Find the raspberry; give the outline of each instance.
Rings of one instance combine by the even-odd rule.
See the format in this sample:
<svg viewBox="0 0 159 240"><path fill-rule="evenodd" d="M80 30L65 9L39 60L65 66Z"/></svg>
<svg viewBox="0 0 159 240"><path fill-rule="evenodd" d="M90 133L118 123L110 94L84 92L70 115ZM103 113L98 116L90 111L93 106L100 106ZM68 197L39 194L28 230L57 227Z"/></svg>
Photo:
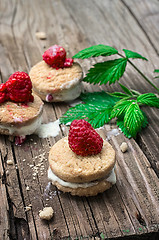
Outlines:
<svg viewBox="0 0 159 240"><path fill-rule="evenodd" d="M57 69L62 68L64 67L64 63L66 58L66 52L64 48L60 46L56 45L54 45L52 46L44 52L43 56L43 60L49 65L52 67Z"/></svg>
<svg viewBox="0 0 159 240"><path fill-rule="evenodd" d="M69 146L73 152L77 154L82 156L95 155L101 152L101 151L103 144L103 140L100 136L94 129L91 125L91 124L86 121L82 119L78 120L74 120L71 124L69 132L68 140Z"/></svg>
<svg viewBox="0 0 159 240"><path fill-rule="evenodd" d="M66 58L64 63L64 67L71 67L73 63L73 59L71 58Z"/></svg>
<svg viewBox="0 0 159 240"><path fill-rule="evenodd" d="M28 74L24 72L15 72L15 73L11 75L6 83L7 93L9 100L16 102L33 102L34 99L32 95L32 84L30 78Z"/></svg>
<svg viewBox="0 0 159 240"><path fill-rule="evenodd" d="M7 90L6 85L7 84L4 83L0 84L0 103L2 103L7 100L8 96L7 95Z"/></svg>

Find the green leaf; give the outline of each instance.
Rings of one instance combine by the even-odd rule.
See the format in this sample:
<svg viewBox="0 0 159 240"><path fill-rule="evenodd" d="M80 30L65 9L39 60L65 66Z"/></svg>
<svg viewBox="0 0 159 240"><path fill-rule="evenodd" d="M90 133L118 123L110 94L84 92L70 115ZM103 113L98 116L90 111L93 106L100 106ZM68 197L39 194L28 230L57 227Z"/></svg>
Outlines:
<svg viewBox="0 0 159 240"><path fill-rule="evenodd" d="M131 51L126 49L123 49L124 52L126 57L129 58L138 58L148 61L146 58L136 52Z"/></svg>
<svg viewBox="0 0 159 240"><path fill-rule="evenodd" d="M103 233L100 234L101 239L105 239L105 237Z"/></svg>
<svg viewBox="0 0 159 240"><path fill-rule="evenodd" d="M131 89L132 94L137 96L141 95L140 94L138 91Z"/></svg>
<svg viewBox="0 0 159 240"><path fill-rule="evenodd" d="M143 94L137 97L137 102L140 103L153 107L159 108L159 98L157 98L157 96L155 94L151 93L147 93Z"/></svg>
<svg viewBox="0 0 159 240"><path fill-rule="evenodd" d="M137 133L140 131L144 120L144 118L143 114L136 101L133 101L131 105L127 108L124 118L124 125L131 135L131 136L135 138Z"/></svg>
<svg viewBox="0 0 159 240"><path fill-rule="evenodd" d="M126 87L123 85L119 83L120 87L122 88L124 92L130 96L132 96L132 94L130 90Z"/></svg>
<svg viewBox="0 0 159 240"><path fill-rule="evenodd" d="M126 127L124 125L124 120L122 118L118 118L120 119L117 119L117 125L127 138L131 138L132 137L130 133Z"/></svg>
<svg viewBox="0 0 159 240"><path fill-rule="evenodd" d="M159 69L156 69L153 71L159 73Z"/></svg>
<svg viewBox="0 0 159 240"><path fill-rule="evenodd" d="M76 119L84 119L91 123L91 125L95 128L101 127L102 126L110 121L110 117L112 109L112 108L119 99L119 98L114 97L104 92L97 92L93 93L89 93L83 94L81 95L81 99L85 101L85 103L76 105L75 107L71 108L60 118L60 122L64 124L70 123L71 122Z"/></svg>
<svg viewBox="0 0 159 240"><path fill-rule="evenodd" d="M117 121L117 125L124 134L126 137L131 138L132 136L128 130L125 126L124 122L124 118L118 118ZM148 124L148 122L146 114L141 110L143 114L144 118L142 125L142 128L146 128Z"/></svg>
<svg viewBox="0 0 159 240"><path fill-rule="evenodd" d="M74 58L78 58L83 59L92 57L105 56L109 56L115 54L119 53L118 52L115 48L105 45L101 44L97 45L95 45L88 48L84 49L80 51L72 57Z"/></svg>
<svg viewBox="0 0 159 240"><path fill-rule="evenodd" d="M95 101L99 106L102 103L108 105L106 104L114 106L115 103L120 100L118 97L114 97L107 93L103 91L100 92L92 92L82 93L80 96L81 100L86 103L93 103L94 105Z"/></svg>
<svg viewBox="0 0 159 240"><path fill-rule="evenodd" d="M106 84L108 81L110 85L111 84L114 83L121 78L125 70L127 62L127 59L125 58L121 58L113 60L95 64L91 69L90 67L88 74L87 72L87 76L83 79L83 81L95 84Z"/></svg>
<svg viewBox="0 0 159 240"><path fill-rule="evenodd" d="M118 101L115 105L113 109L111 114L111 118L119 117L124 116L124 115L129 107L134 101L135 100L127 100L121 99L123 100Z"/></svg>
<svg viewBox="0 0 159 240"><path fill-rule="evenodd" d="M120 92L113 92L115 93L111 93L111 95L119 98L125 98L130 97L128 95Z"/></svg>

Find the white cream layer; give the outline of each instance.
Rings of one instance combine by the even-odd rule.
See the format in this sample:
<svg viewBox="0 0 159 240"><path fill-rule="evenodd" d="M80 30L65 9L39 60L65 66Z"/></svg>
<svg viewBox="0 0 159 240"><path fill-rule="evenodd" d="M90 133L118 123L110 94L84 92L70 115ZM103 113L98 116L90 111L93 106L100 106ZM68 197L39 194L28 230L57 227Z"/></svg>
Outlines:
<svg viewBox="0 0 159 240"><path fill-rule="evenodd" d="M73 183L64 181L57 176L53 173L50 167L49 166L48 173L48 179L52 181L53 182L57 182L61 185L65 187L74 188L74 189L77 188L87 188L98 184L99 182L97 181L85 183ZM107 181L113 184L117 183L116 182L116 175L114 171L114 168L113 168L109 175L105 178L106 180Z"/></svg>
<svg viewBox="0 0 159 240"><path fill-rule="evenodd" d="M37 91L39 90L34 88L35 93L39 94L39 95L44 101L49 102L57 102L70 101L75 99L79 97L81 93L82 89L82 86L81 81L77 80L80 82L78 84L78 81L75 86L74 84L73 86L73 84L71 85L68 83L65 87L64 89L64 83L62 87L61 86L61 91L53 93L47 93L47 94L43 92L39 91ZM52 100L49 101L48 98L48 96L52 96ZM70 81L70 82L74 81L76 82L75 80L74 80Z"/></svg>
<svg viewBox="0 0 159 240"><path fill-rule="evenodd" d="M24 136L29 135L30 135L34 133L37 128L41 125L42 120L42 116L37 117L33 122L32 120L32 123L25 126L19 127L11 126L11 127L4 125L0 125L1 130L2 129L6 129L5 130L7 129L9 131L9 135L21 136L26 135Z"/></svg>

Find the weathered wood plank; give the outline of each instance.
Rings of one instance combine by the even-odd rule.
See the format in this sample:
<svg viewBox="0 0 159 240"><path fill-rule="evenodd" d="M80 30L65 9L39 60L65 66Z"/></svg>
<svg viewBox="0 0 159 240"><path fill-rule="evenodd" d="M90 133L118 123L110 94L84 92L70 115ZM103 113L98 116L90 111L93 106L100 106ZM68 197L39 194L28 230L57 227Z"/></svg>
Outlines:
<svg viewBox="0 0 159 240"><path fill-rule="evenodd" d="M158 55L159 55L158 46L159 37L158 32L159 34L158 17L159 5L157 0L147 1L148 0L140 1L136 0L132 2L133 1L127 1L123 0L124 5L127 7L131 14L140 26L147 38L151 45L154 49L157 54ZM157 64L156 62L156 67L158 67Z"/></svg>
<svg viewBox="0 0 159 240"><path fill-rule="evenodd" d="M121 134L111 140L117 152L117 168L118 180L116 185L111 190L92 198L80 198L61 193L54 187L48 184L47 175L48 164L47 159L50 146L68 133L68 127L61 128L60 134L54 138L40 139L36 136L29 137L25 144L20 147L16 147L6 140L6 146L3 146L5 140L2 136L1 144L4 157L8 148L7 157L14 160L14 166L7 166L5 162L3 163L10 173L7 179L9 186L6 185L10 198L13 203L13 216L17 223L13 226L12 235L18 238L35 239L66 239L70 237L74 239L82 237L84 238L99 237L102 232L108 238L139 236L143 237L158 231L159 227L158 210L158 201L159 197L158 178L148 162L147 156L153 168L157 169L158 154L157 150L158 128L157 124L158 118L158 111L146 109L146 113L150 115L151 125L140 134L137 140L147 157L142 152L134 140L128 140ZM130 9L135 12L138 0L128 8L123 1L88 1L84 0L48 1L16 1L10 1L1 1L2 14L0 15L1 25L0 32L1 38L0 53L4 56L0 60L0 64L2 81L6 81L11 73L17 70L29 71L34 64L42 59L41 55L46 47L57 43L64 46L70 56L80 50L93 44L103 43L114 46L120 50L126 48L139 52L153 61L149 63L136 61L140 69L151 76L157 56L155 48L147 38L147 36L132 14L130 14ZM126 82L128 86L141 91L154 91L140 77L135 75L133 70L129 67L121 82ZM44 122L55 121L69 108L68 104L58 103L56 104L46 104L44 110ZM47 223L39 219L39 210L46 206L52 206L55 212L53 220ZM85 89L90 91L103 89L111 91L118 90L118 85L102 87L92 86L85 84ZM128 153L122 154L119 148L122 141L127 141L129 146ZM38 30L46 32L47 40L36 39L35 34ZM96 60L80 61L85 72ZM31 203L32 209L25 213L23 209ZM148 5L148 9L154 11L153 7L145 0L143 6ZM106 131L111 130L108 124L102 134L106 136ZM146 23L145 31L147 32L150 25ZM37 166L37 175L34 174ZM158 41L154 40L154 45Z"/></svg>
<svg viewBox="0 0 159 240"><path fill-rule="evenodd" d="M1 198L0 205L0 235L3 240L9 240L9 227L10 229L9 222L9 212L8 214L9 209L7 197L5 182L6 180L6 171L5 173L1 160L0 163L0 194ZM2 155L1 158L2 160ZM1 152L0 154L2 154Z"/></svg>

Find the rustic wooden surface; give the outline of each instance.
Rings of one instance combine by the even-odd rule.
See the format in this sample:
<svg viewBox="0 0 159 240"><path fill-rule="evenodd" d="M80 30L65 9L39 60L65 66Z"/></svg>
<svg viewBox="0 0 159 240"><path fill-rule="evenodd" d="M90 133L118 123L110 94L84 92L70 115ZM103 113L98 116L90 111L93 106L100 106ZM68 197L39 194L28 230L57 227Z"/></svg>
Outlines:
<svg viewBox="0 0 159 240"><path fill-rule="evenodd" d="M58 140L69 133L67 128L61 128L60 134L54 138L39 139L36 135L28 137L27 141L20 147L16 146L8 140L8 137L0 136L0 152L1 156L0 167L0 239L28 240L59 239L149 239L159 239L159 161L158 157L159 139L159 111L148 107L144 109L148 116L150 125L140 133L136 140L128 139L122 134L112 137L110 141L117 153L117 171L118 175L117 184L108 191L95 197L74 197L60 192L48 183L47 176L48 163L47 158L50 147ZM133 60L143 72L152 79L154 69L159 67L159 2L155 0L135 0L131 1L121 0L49 0L45 1L39 0L0 0L0 81L5 82L12 73L18 70L28 72L33 65L42 59L41 56L45 49L54 44L59 44L67 49L69 56L73 55L84 48L96 44L104 44L113 46L120 51L124 48L139 52L150 61ZM129 66L120 82L143 93L155 91ZM58 103L54 104L45 104L44 111L44 123L58 119L69 107L67 103ZM52 206L55 212L54 217L50 222L41 221L38 214L44 206ZM85 84L86 89L90 91L103 89L107 91L119 90L118 84L102 87L92 86ZM123 140L127 142L129 147L128 152L122 154L119 147ZM36 39L36 31L45 31L47 40ZM81 63L85 73L94 60L85 60ZM106 133L117 126L113 125L105 125L102 135L106 137ZM12 159L15 163L11 166L6 164L7 159ZM35 166L40 165L35 175ZM26 206L31 206L31 210L26 211ZM159 88L159 82L155 81ZM29 185L29 191L26 190Z"/></svg>

